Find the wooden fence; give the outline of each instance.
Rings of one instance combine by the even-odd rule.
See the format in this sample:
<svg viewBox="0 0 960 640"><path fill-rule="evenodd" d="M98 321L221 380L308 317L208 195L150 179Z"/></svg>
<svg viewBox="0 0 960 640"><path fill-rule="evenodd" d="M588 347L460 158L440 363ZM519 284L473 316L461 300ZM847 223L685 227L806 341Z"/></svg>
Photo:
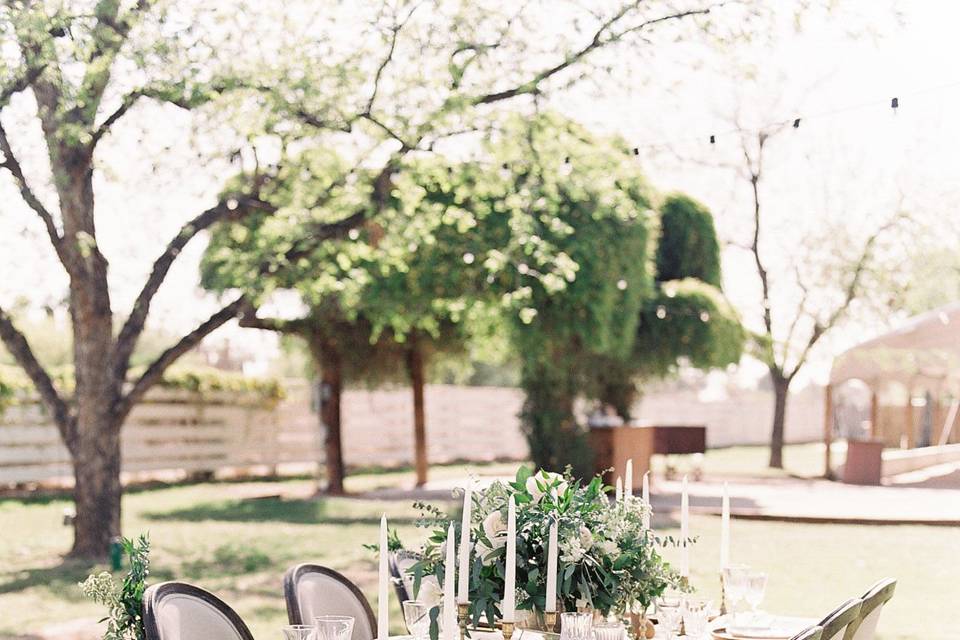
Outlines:
<svg viewBox="0 0 960 640"><path fill-rule="evenodd" d="M124 474L128 477L157 471L206 472L229 468L270 467L289 462L315 462L320 458L321 436L315 420L284 419L286 413L282 408L247 395L228 393L195 394L187 392L157 389L150 392L144 401L134 408L123 431L121 442ZM7 484L59 480L73 476L69 455L47 413L38 402L27 400L8 407L0 415L0 483Z"/></svg>

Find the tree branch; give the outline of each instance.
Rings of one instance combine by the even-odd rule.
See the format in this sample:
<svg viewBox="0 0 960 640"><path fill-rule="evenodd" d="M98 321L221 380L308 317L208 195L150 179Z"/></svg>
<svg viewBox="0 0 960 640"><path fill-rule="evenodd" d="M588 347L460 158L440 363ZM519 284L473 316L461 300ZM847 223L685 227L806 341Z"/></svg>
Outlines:
<svg viewBox="0 0 960 640"><path fill-rule="evenodd" d="M166 350L155 360L147 368L126 393L119 399L117 404L114 408L119 416L125 417L134 405L141 400L146 391L160 380L167 369L179 358L202 341L205 337L236 316L244 307L246 303L245 297L241 296L218 311L192 331L184 336L175 344Z"/></svg>
<svg viewBox="0 0 960 640"><path fill-rule="evenodd" d="M311 323L305 318L295 319L261 318L256 315L256 310L253 306L248 304L241 311L239 318L239 325L244 328L251 328L270 331L285 334L290 334L303 335L310 331Z"/></svg>
<svg viewBox="0 0 960 640"><path fill-rule="evenodd" d="M43 65L30 66L28 65L25 71L21 76L10 81L6 86L0 87L0 108L6 106L13 95L25 90L28 87L40 76L46 67L44 63Z"/></svg>
<svg viewBox="0 0 960 640"><path fill-rule="evenodd" d="M24 202L39 216L45 227L51 243L61 262L70 274L74 274L73 263L57 228L52 215L46 208L29 186L21 167L14 154L2 122L0 122L0 150L4 157L0 167L6 168L14 179Z"/></svg>
<svg viewBox="0 0 960 640"><path fill-rule="evenodd" d="M51 414L64 442L71 451L76 435L76 427L68 406L59 393L48 374L35 356L25 336L18 330L4 310L0 307L0 339L28 376Z"/></svg>
<svg viewBox="0 0 960 640"><path fill-rule="evenodd" d="M235 198L229 198L206 210L185 224L155 261L150 274L134 303L129 316L119 332L112 361L116 374L121 377L125 377L131 355L144 328L152 300L165 279L173 263L187 243L199 233L220 221L239 218L255 211L273 212L276 207L258 198L239 196Z"/></svg>

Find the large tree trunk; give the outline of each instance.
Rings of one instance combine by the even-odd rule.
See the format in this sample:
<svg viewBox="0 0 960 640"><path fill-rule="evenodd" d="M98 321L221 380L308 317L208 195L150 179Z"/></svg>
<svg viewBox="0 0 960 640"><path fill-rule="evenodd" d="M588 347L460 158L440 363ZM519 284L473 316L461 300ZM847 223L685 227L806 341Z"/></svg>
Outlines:
<svg viewBox="0 0 960 640"><path fill-rule="evenodd" d="M428 469L427 444L426 438L424 390L425 384L424 361L422 352L415 339L411 338L411 343L407 355L407 366L413 392L414 426L414 451L416 478L416 487L422 487L427 483Z"/></svg>
<svg viewBox="0 0 960 640"><path fill-rule="evenodd" d="M79 423L80 431L73 460L75 482L74 495L76 514L74 525L74 541L70 556L103 559L108 555L111 538L121 534L121 452L118 426L104 417L99 424Z"/></svg>
<svg viewBox="0 0 960 640"><path fill-rule="evenodd" d="M321 370L320 420L325 429L325 461L327 482L325 493L333 495L344 495L345 468L343 459L341 409L343 385L342 359L340 353L327 345L314 345L314 353Z"/></svg>
<svg viewBox="0 0 960 640"><path fill-rule="evenodd" d="M778 372L771 371L771 380L773 384L774 396L774 411L771 435L769 467L783 469L784 429L790 380Z"/></svg>

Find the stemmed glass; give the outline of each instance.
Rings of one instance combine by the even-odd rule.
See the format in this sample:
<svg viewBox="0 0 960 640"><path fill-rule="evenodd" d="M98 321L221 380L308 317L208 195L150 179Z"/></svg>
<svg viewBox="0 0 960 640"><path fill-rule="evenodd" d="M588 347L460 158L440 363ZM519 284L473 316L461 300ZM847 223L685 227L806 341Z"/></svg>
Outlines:
<svg viewBox="0 0 960 640"><path fill-rule="evenodd" d="M318 616L313 618L316 632L316 640L351 640L354 623L354 619L352 616L330 615Z"/></svg>
<svg viewBox="0 0 960 640"><path fill-rule="evenodd" d="M404 618L408 632L412 635L415 640L422 640L428 636L430 625L430 608L425 602L414 600L407 600L402 603Z"/></svg>
<svg viewBox="0 0 960 640"><path fill-rule="evenodd" d="M584 612L565 612L561 614L561 631L560 636L561 640L591 640L592 636L592 632L593 614Z"/></svg>
<svg viewBox="0 0 960 640"><path fill-rule="evenodd" d="M747 578L749 571L749 566L741 564L735 564L723 568L723 578L724 596L726 601L729 605L729 611L731 614L732 622L735 623L737 615L737 605L745 599L747 587Z"/></svg>
<svg viewBox="0 0 960 640"><path fill-rule="evenodd" d="M753 618L757 618L757 610L764 598L768 575L766 573L758 571L752 571L747 574L745 581L746 588L744 596L750 607Z"/></svg>
<svg viewBox="0 0 960 640"><path fill-rule="evenodd" d="M681 606L682 602L680 597L675 595L663 595L655 600L656 609L658 618L658 628L660 625L664 629L666 640L672 640L679 631L681 616Z"/></svg>
<svg viewBox="0 0 960 640"><path fill-rule="evenodd" d="M285 625L282 630L285 640L314 640L315 630L314 626L300 624L302 625Z"/></svg>
<svg viewBox="0 0 960 640"><path fill-rule="evenodd" d="M708 620L712 605L711 601L707 599L688 597L683 599L682 613L685 635L690 638L700 639L707 633Z"/></svg>

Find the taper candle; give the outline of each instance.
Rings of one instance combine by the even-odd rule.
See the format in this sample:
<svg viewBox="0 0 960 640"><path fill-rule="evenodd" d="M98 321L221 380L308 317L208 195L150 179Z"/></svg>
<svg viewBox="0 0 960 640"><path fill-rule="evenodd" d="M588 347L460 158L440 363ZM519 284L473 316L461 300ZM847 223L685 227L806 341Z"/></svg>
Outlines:
<svg viewBox="0 0 960 640"><path fill-rule="evenodd" d="M557 611L557 597L556 593L557 589L558 553L558 525L555 519L551 524L549 532L548 548L545 611L549 613Z"/></svg>
<svg viewBox="0 0 960 640"><path fill-rule="evenodd" d="M455 541L455 530L454 525L451 521L446 542L446 548L444 572L443 599L443 636L445 640L455 640L459 632L457 622L457 608L455 603L454 580L456 562Z"/></svg>
<svg viewBox="0 0 960 640"><path fill-rule="evenodd" d="M389 582L387 521L384 513L381 518L379 537L378 595L378 607L377 636L379 640L386 640L389 635L389 610L388 587Z"/></svg>
<svg viewBox="0 0 960 640"><path fill-rule="evenodd" d="M684 476L682 483L681 506L681 554L680 573L682 577L688 578L690 574L688 541L689 535L689 506L687 485L688 483L687 476Z"/></svg>
<svg viewBox="0 0 960 640"><path fill-rule="evenodd" d="M510 496L509 502L505 566L505 582L502 606L502 621L511 623L515 621L516 562L516 506L514 497Z"/></svg>
<svg viewBox="0 0 960 640"><path fill-rule="evenodd" d="M730 564L730 506L728 488L726 481L723 489L721 522L720 545L720 569L722 570Z"/></svg>
<svg viewBox="0 0 960 640"><path fill-rule="evenodd" d="M623 485L621 477L617 477L615 485L615 502L618 506L622 502L623 498Z"/></svg>
<svg viewBox="0 0 960 640"><path fill-rule="evenodd" d="M472 492L469 485L464 490L464 496L459 554L459 567L457 597L457 603L465 603L469 602L470 552L470 535L472 500Z"/></svg>
<svg viewBox="0 0 960 640"><path fill-rule="evenodd" d="M649 530L651 522L650 497L649 480L649 470L643 475L642 486L642 498L647 507L643 515L643 527Z"/></svg>
<svg viewBox="0 0 960 640"><path fill-rule="evenodd" d="M627 460L626 465L625 477L624 492L625 497L629 498L633 496L633 463L632 458Z"/></svg>

